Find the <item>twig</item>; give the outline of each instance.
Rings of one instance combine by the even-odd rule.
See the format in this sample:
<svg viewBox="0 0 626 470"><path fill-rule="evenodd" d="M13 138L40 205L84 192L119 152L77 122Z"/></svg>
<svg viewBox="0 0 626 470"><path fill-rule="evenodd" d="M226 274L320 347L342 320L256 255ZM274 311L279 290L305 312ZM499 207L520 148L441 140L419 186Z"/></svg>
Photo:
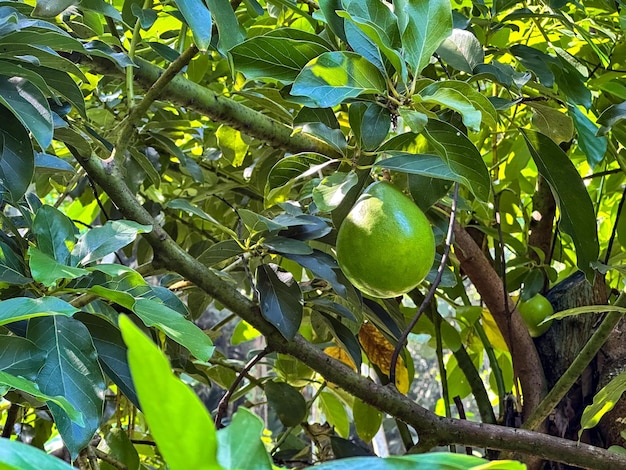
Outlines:
<svg viewBox="0 0 626 470"><path fill-rule="evenodd" d="M89 444L85 450L86 457L88 462L91 469L92 470L100 470L100 466L98 462L98 458L95 452L95 447Z"/></svg>
<svg viewBox="0 0 626 470"><path fill-rule="evenodd" d="M104 452L97 448L91 447L96 456L101 460L114 467L119 470L128 470L128 467L122 462L118 460L112 456Z"/></svg>
<svg viewBox="0 0 626 470"><path fill-rule="evenodd" d="M16 423L20 407L17 403L11 403L11 404L7 412L7 416L4 425L1 436L3 438L10 438L13 432L15 423Z"/></svg>
<svg viewBox="0 0 626 470"><path fill-rule="evenodd" d="M460 397L458 395L453 398L453 399L459 415L460 420L466 420L466 415L465 413L463 404ZM466 453L467 455L471 455L473 454L472 449L471 447L467 446L466 447Z"/></svg>
<svg viewBox="0 0 626 470"><path fill-rule="evenodd" d="M598 352L613 331L614 328L623 317L623 313L614 311L607 314L603 321L565 372L550 391L524 423L522 428L533 430L540 426L553 409L554 409ZM626 293L623 292L615 302L615 306L626 307Z"/></svg>
<svg viewBox="0 0 626 470"><path fill-rule="evenodd" d="M188 49L183 52L180 56L169 65L152 85L145 94L141 102L132 108L127 116L121 124L121 128L117 131L118 138L115 147L113 157L117 156L118 159L123 158L125 151L129 144L136 124L145 114L152 104L174 78L191 60L198 52L198 48L195 45L191 45Z"/></svg>
<svg viewBox="0 0 626 470"><path fill-rule="evenodd" d="M222 420L227 412L228 404L232 396L245 376L251 369L251 368L271 351L269 347L267 347L254 357L247 363L231 385L229 389L219 402L215 419L215 425L217 429L222 428Z"/></svg>
<svg viewBox="0 0 626 470"><path fill-rule="evenodd" d="M400 337L392 355L389 375L391 384L395 386L396 380L396 368L399 355L407 340L410 333L418 321L420 317L433 298L437 287L441 281L443 274L449 255L453 234L453 228L456 217L457 203L459 188L459 184L455 182L454 193L451 208L450 220L445 242L445 249L438 267L436 277L413 319L406 328Z"/></svg>

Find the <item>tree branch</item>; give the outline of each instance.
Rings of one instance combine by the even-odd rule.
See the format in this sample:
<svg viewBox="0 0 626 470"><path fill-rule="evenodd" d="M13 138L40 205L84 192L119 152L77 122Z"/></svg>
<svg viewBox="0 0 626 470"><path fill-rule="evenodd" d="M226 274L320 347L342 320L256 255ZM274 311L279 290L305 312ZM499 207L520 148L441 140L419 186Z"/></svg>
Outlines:
<svg viewBox="0 0 626 470"><path fill-rule="evenodd" d="M307 152L316 152L334 158L343 157L335 148L312 134L301 132L294 132L293 128L268 117L233 100L218 94L177 74L160 92L167 94L168 101L197 111L216 121L227 125L249 136L262 140L272 146L284 149L294 153ZM145 88L150 88L166 71L162 68L136 57L135 62L138 66L134 72L135 80ZM95 72L103 75L124 77L124 73L108 60L95 57L81 56L80 63Z"/></svg>
<svg viewBox="0 0 626 470"><path fill-rule="evenodd" d="M111 161L105 162L94 156L82 156L72 149L77 160L110 197L124 217L139 223L153 226L153 231L144 235L163 265L185 277L249 323L266 337L268 346L274 350L297 358L321 374L326 380L335 384L369 404L403 421L416 429L420 436L420 441L434 446L439 445L458 444L519 452L552 460L600 470L626 468L626 457L603 449L531 431L477 423L438 416L396 391L393 386L381 386L355 372L347 366L327 355L299 335L292 341L287 341L273 326L263 319L255 303L241 294L237 289L221 279L185 251L172 240L135 198Z"/></svg>
<svg viewBox="0 0 626 470"><path fill-rule="evenodd" d="M474 285L492 314L506 342L512 357L514 370L519 377L522 386L523 400L523 416L528 416L538 406L546 392L546 382L540 360L533 342L523 321L512 300L506 296L502 281L481 250L464 228L456 222L454 226L455 244L455 253L461 264L461 267ZM511 312L509 317L506 312Z"/></svg>

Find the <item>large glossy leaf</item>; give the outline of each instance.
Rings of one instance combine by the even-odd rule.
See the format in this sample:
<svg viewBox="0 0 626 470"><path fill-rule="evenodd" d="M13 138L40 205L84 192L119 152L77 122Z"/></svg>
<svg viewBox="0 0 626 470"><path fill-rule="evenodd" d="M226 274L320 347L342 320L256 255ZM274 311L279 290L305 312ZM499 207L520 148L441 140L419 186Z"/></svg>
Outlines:
<svg viewBox="0 0 626 470"><path fill-rule="evenodd" d="M199 50L206 51L210 46L212 31L212 16L206 4L201 0L176 0L176 3L185 20L191 29L195 43Z"/></svg>
<svg viewBox="0 0 626 470"><path fill-rule="evenodd" d="M406 59L414 75L418 75L429 63L432 55L442 43L452 32L452 14L449 0L399 0L394 3L394 10L398 18L398 24Z"/></svg>
<svg viewBox="0 0 626 470"><path fill-rule="evenodd" d="M45 81L46 85L55 91L68 101L81 115L85 116L85 107L83 95L80 89L76 83L67 73L48 67L36 67L29 64L23 64L21 68L28 69L41 75Z"/></svg>
<svg viewBox="0 0 626 470"><path fill-rule="evenodd" d="M342 459L324 463L316 467L325 470L353 470L357 469L378 470L468 470L474 469L487 470L494 468L513 470L522 470L526 468L524 464L512 461L499 461L489 462L481 458L459 454L445 453L426 453L428 454L388 457L383 459L375 457L359 457Z"/></svg>
<svg viewBox="0 0 626 470"><path fill-rule="evenodd" d="M319 401L320 407L328 422L335 430L339 436L347 438L350 432L350 422L344 405L334 393L329 391L323 391L319 397Z"/></svg>
<svg viewBox="0 0 626 470"><path fill-rule="evenodd" d="M46 352L41 349L33 342L25 338L17 336L6 336L0 336L0 370L12 375L24 377L25 379L34 380L44 363L46 356Z"/></svg>
<svg viewBox="0 0 626 470"><path fill-rule="evenodd" d="M429 142L446 162L452 171L463 178L464 183L478 199L485 201L489 200L491 182L488 170L478 150L468 138L456 128L450 124L436 120L430 120L425 130L425 134Z"/></svg>
<svg viewBox="0 0 626 470"><path fill-rule="evenodd" d="M200 470L222 470L217 460L217 451L216 432L211 418L206 409L196 394L178 378L174 376L166 357L126 316L120 316L120 330L128 349L128 360L140 403L151 433L157 444L159 450L171 470L187 470L192 468Z"/></svg>
<svg viewBox="0 0 626 470"><path fill-rule="evenodd" d="M382 414L380 411L365 403L361 399L355 398L352 410L356 430L359 437L366 442L370 442L374 437L382 424Z"/></svg>
<svg viewBox="0 0 626 470"><path fill-rule="evenodd" d="M139 224L132 221L117 220L113 221L108 221L105 225L88 230L78 241L72 253L79 263L86 264L102 258L126 246L135 240L138 234L151 231L152 227Z"/></svg>
<svg viewBox="0 0 626 470"><path fill-rule="evenodd" d="M218 448L217 458L220 465L227 469L233 469L237 468L249 470L272 470L272 464L261 438L264 428L263 420L244 407L239 407L228 426L217 432Z"/></svg>
<svg viewBox="0 0 626 470"><path fill-rule="evenodd" d="M131 375L127 357L127 349L121 334L117 328L107 321L92 314L79 313L74 317L86 326L90 333L95 347L98 354L98 360L107 376L115 383L124 394L135 406L140 407L139 401L136 392Z"/></svg>
<svg viewBox="0 0 626 470"><path fill-rule="evenodd" d="M14 77L0 76L0 102L12 112L18 119L32 134L42 148L45 149L49 146L52 140L54 127L52 116L47 100L40 90L31 83L21 77Z"/></svg>
<svg viewBox="0 0 626 470"><path fill-rule="evenodd" d="M307 410L306 401L300 392L285 382L280 382L270 381L265 383L264 391L266 395L269 406L273 409L284 426L289 427L295 426L299 424L305 419Z"/></svg>
<svg viewBox="0 0 626 470"><path fill-rule="evenodd" d="M393 156L378 161L375 166L405 173L430 177L451 181L464 182L463 177L454 173L442 158L436 155L420 154L413 154L402 152L388 151L384 153Z"/></svg>
<svg viewBox="0 0 626 470"><path fill-rule="evenodd" d="M221 262L242 254L243 250L240 244L235 240L223 240L211 246L203 252L196 259L207 266L212 266Z"/></svg>
<svg viewBox="0 0 626 470"><path fill-rule="evenodd" d="M77 230L72 221L65 215L57 209L49 205L43 205L36 213L33 223L33 231L37 240L37 248L43 253L48 255L63 265L76 265L71 260L71 252L74 247Z"/></svg>
<svg viewBox="0 0 626 470"><path fill-rule="evenodd" d="M571 236L576 249L577 265L586 274L589 279L593 278L593 270L590 264L598 259L599 245L597 232L595 211L591 200L582 179L571 161L562 149L546 136L538 132L523 129L523 135L532 157L536 164L539 172L548 182L557 201L561 214L560 225L563 231Z"/></svg>
<svg viewBox="0 0 626 470"><path fill-rule="evenodd" d="M80 321L62 316L52 316L30 319L27 331L27 338L34 342L47 353L46 361L37 378L37 383L41 391L47 394L64 396L74 407L82 413L84 422L82 426L72 421L65 411L56 404L50 403L49 407L64 442L74 459L82 449L88 444L99 427L103 411L105 384L104 376L97 360L97 354L87 329Z"/></svg>
<svg viewBox="0 0 626 470"><path fill-rule="evenodd" d="M232 57L235 70L241 72L248 78L270 78L286 83L292 83L307 63L324 52L329 52L328 48L314 41L307 41L285 37L263 36L257 36L245 41L231 49L229 53Z"/></svg>
<svg viewBox="0 0 626 470"><path fill-rule="evenodd" d="M28 297L16 297L0 302L0 324L2 325L18 321L42 316L53 315L61 315L70 316L79 310L63 300L56 297L26 298Z"/></svg>
<svg viewBox="0 0 626 470"><path fill-rule="evenodd" d="M3 470L71 470L74 468L62 460L55 456L49 455L43 451L31 445L25 444L21 442L7 439L0 439L0 465Z"/></svg>
<svg viewBox="0 0 626 470"><path fill-rule="evenodd" d="M34 280L41 283L47 287L52 287L59 279L75 279L90 273L87 270L66 265L60 263L50 256L35 247L31 246L28 250L29 262L29 267Z"/></svg>
<svg viewBox="0 0 626 470"><path fill-rule="evenodd" d="M186 348L197 358L202 361L207 361L212 356L214 349L213 344L209 336L205 333L192 322L184 317L178 312L172 309L160 301L144 298L137 298L132 307L132 311L138 315L147 326L152 326L156 327L162 331L169 337Z"/></svg>
<svg viewBox="0 0 626 470"><path fill-rule="evenodd" d="M349 98L353 98L366 93L372 94L383 93L386 89L385 81L380 71L370 62L358 54L347 52L327 52L309 62L296 79L290 94L297 96L305 96L314 102L319 107L332 107Z"/></svg>
<svg viewBox="0 0 626 470"><path fill-rule="evenodd" d="M22 198L31 182L34 174L34 154L29 134L17 118L4 106L0 106L0 118L2 122L0 129L0 192L8 199L16 202Z"/></svg>
<svg viewBox="0 0 626 470"><path fill-rule="evenodd" d="M262 316L269 322L276 327L281 334L288 340L292 340L298 331L302 320L303 308L302 293L297 283L289 273L277 271L272 266L263 264L257 268L256 277L256 287L259 297L259 302Z"/></svg>
<svg viewBox="0 0 626 470"><path fill-rule="evenodd" d="M598 132L599 135L604 135L608 133L615 125L622 121L626 119L626 101L618 104L612 105L606 108L599 117L597 121L601 126Z"/></svg>

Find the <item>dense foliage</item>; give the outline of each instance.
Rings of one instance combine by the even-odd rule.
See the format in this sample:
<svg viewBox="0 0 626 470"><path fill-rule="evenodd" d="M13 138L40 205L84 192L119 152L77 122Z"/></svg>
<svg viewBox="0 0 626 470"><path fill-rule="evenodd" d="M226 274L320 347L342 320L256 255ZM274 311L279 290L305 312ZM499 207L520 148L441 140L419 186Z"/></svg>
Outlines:
<svg viewBox="0 0 626 470"><path fill-rule="evenodd" d="M487 463L478 457L431 451L461 449L495 460L479 468L523 468L512 456L538 469L543 459L592 468L626 468L620 395L626 388L623 342L618 326L626 304L623 288L626 218L622 213L626 146L626 18L621 1L547 2L416 0L111 0L0 1L0 300L0 379L4 408L0 461L9 468L65 468L64 463L35 449L44 449L86 468L290 468L321 464L319 468L470 468ZM381 299L365 295L351 284L336 263L337 231L364 188L378 179L388 181L413 199L432 224L438 254L425 282L401 297ZM548 330L533 340L516 306L542 293L557 311ZM375 255L391 257L399 248L391 244ZM374 459L390 454L423 454Z"/></svg>

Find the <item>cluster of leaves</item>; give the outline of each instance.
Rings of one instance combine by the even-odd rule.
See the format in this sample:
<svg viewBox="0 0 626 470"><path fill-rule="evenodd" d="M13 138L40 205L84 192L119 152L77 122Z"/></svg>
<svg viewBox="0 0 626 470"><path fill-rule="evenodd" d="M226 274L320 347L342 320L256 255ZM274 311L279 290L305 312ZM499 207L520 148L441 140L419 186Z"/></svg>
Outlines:
<svg viewBox="0 0 626 470"><path fill-rule="evenodd" d="M159 271L158 256L139 235L153 228L124 219L107 194L101 195L75 160L95 155L124 167L124 183L181 247L228 283L257 299L262 316L289 341L299 334L358 371L364 361L386 382L394 345L424 297L417 289L402 301L365 299L344 277L333 256L336 229L373 172L390 171L395 184L407 190L432 221L439 246L443 245L451 184L461 184L461 218L507 252L507 288L511 293L523 286L527 296L580 268L590 278L598 267L610 273L609 282L617 286L626 227L621 217L615 244L611 232L623 179L626 84L619 69L624 67L623 16L615 5L534 4L458 2L452 10L448 0L394 1L319 0L317 9L309 2L247 0L234 9L224 0L157 2L131 0L69 2L39 0L34 11L28 3L0 2L0 72L2 231L0 235L0 317L5 328L0 337L0 381L9 400L28 408L45 405L73 458L88 445L95 433L109 427L104 404L113 389L144 411L149 431L169 466L190 468L187 458L209 455L203 465L248 466L240 459L262 454L258 468L270 468L257 419L242 409L216 437L210 418L197 400L193 410L167 409L160 401L189 403L191 392L169 374L169 366L156 358L154 375L147 376L136 358L159 357L130 325L118 329L121 311L153 334L178 370L199 383L229 389L240 363L213 351L219 327L206 334L195 324L207 311L230 318L224 308L200 288L185 286L180 297L172 292L182 278ZM449 415L451 397L475 395L483 422L496 421L480 373L485 353L491 368L489 388L496 390L501 407L514 384L510 353L489 311L471 305L459 267L449 264L437 291L450 306L450 316L430 310L414 328L437 352L448 387L442 412ZM278 455L287 460L311 451L304 439L289 437L294 429L305 435L311 407L316 404L337 433L335 455L351 435L350 416L361 439L369 442L382 426L383 416L367 404L323 383L296 359L271 355L272 375L259 380L276 421ZM133 123L129 113L140 98L132 82L152 64L167 67L193 44L201 51L187 65L178 88L197 86L229 97L229 107L208 119L192 95L179 105L168 101L167 92ZM560 232L555 252L537 254L527 243L536 178L546 178L558 203ZM288 141L279 149L266 145L255 124L269 121L272 127L294 129L310 141L311 151L293 153ZM380 468L400 468L406 460L473 465L471 458L425 456L379 461ZM409 390L414 373L412 354L405 348L396 384L401 391ZM241 320L228 340L235 346L259 335ZM254 445L240 453L233 437L246 431ZM175 416L187 439L159 432L173 423ZM129 142L118 142L118 133L129 126L137 129ZM54 434L50 425L36 436L40 446ZM495 201L501 215L501 235L493 226ZM118 405L118 423L130 423L130 413ZM596 169L604 174L584 182L580 176ZM600 246L607 248L606 264L598 264ZM426 281L434 281L439 258ZM306 401L302 389L315 391ZM155 376L164 387L155 392Z"/></svg>

